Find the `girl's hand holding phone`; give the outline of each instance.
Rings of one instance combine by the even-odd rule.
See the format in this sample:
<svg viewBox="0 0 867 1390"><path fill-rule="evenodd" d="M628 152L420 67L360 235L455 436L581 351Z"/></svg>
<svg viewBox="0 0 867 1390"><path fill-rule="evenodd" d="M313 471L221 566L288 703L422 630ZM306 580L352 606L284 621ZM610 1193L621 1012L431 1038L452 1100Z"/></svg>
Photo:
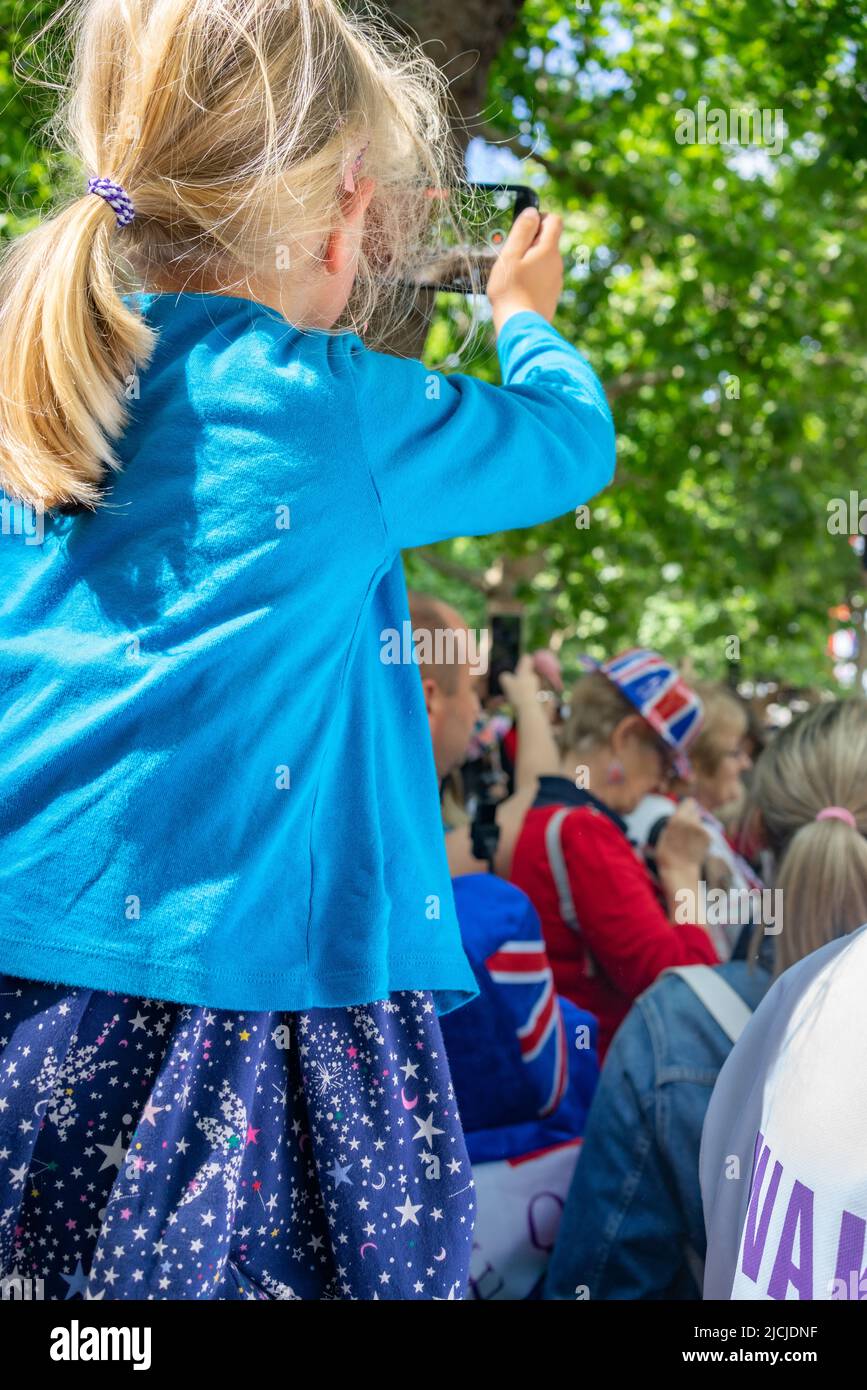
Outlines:
<svg viewBox="0 0 867 1390"><path fill-rule="evenodd" d="M547 321L552 322L563 287L564 268L559 246L563 218L552 214L541 214L536 208L527 208L517 218L489 277L487 291L492 306L495 329L499 333L506 321L516 313L529 310L541 314Z"/></svg>

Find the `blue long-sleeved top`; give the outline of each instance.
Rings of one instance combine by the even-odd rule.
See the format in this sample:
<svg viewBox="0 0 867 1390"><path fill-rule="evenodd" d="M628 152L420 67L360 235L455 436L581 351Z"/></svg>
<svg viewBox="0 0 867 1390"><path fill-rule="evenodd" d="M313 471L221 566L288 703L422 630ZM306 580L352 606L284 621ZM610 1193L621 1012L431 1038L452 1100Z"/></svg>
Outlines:
<svg viewBox="0 0 867 1390"><path fill-rule="evenodd" d="M46 518L41 545L15 527L6 498L0 549L0 970L23 976L224 1008L292 1010L366 1002L400 989L431 989L441 1014L478 993L460 942L439 818L437 781L417 665L386 659L387 635L409 621L401 548L540 523L581 504L611 480L614 464L613 426L601 388L587 361L538 314L523 311L508 321L498 339L503 387L368 350L356 335L298 330L272 308L236 297L184 293L129 296L160 336L152 362L131 382L131 421L117 448L123 466L98 513Z"/></svg>

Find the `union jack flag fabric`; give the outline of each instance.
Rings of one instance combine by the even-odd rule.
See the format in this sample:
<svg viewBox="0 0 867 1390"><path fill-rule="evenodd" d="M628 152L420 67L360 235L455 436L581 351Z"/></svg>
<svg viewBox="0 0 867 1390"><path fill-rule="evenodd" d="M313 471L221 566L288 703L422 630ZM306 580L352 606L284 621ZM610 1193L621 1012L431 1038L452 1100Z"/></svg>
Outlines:
<svg viewBox="0 0 867 1390"><path fill-rule="evenodd" d="M568 1069L564 1024L544 943L541 939L534 942L519 940L505 942L484 961L490 976L497 984L530 987L521 991L529 1012L525 1023L518 1027L517 1034L524 1063L531 1066L542 1057L545 1063L542 1073L545 1082L550 1081L548 1052L552 1043L554 1048L554 1073L551 1093L539 1112L540 1116L550 1114L562 1099L568 1080Z"/></svg>
<svg viewBox="0 0 867 1390"><path fill-rule="evenodd" d="M615 683L629 701L673 751L675 764L682 775L688 775L689 768L686 751L700 731L703 721L703 708L700 698L685 682L675 667L653 650L632 647L600 665L598 669Z"/></svg>
<svg viewBox="0 0 867 1390"><path fill-rule="evenodd" d="M598 1075L595 1017L557 995L537 913L523 891L489 873L458 877L453 883L464 948L480 987L477 998L440 1018L468 1152L473 1163L520 1156L581 1137Z"/></svg>

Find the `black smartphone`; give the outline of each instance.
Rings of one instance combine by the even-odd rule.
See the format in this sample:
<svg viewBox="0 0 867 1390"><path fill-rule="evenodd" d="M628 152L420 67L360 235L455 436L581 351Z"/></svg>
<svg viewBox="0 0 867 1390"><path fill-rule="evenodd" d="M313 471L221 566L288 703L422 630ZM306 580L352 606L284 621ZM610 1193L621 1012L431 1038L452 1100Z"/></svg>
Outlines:
<svg viewBox="0 0 867 1390"><path fill-rule="evenodd" d="M409 278L416 287L443 292L470 294L485 294L490 272L517 216L527 207L539 208L539 197L533 189L526 185L473 182L466 182L458 188L455 208L457 225L464 235L444 229L442 242Z"/></svg>
<svg viewBox="0 0 867 1390"><path fill-rule="evenodd" d="M511 673L515 670L521 655L522 639L522 617L516 614L500 614L491 617L491 643L489 661L488 690L490 696L498 696L503 693L500 683L501 672Z"/></svg>

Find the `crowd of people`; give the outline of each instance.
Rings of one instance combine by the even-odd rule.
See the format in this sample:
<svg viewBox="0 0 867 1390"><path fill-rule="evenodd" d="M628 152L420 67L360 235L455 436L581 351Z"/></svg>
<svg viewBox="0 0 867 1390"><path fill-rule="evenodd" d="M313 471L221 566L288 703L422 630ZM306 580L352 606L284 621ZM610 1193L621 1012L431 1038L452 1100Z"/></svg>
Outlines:
<svg viewBox="0 0 867 1390"><path fill-rule="evenodd" d="M737 1040L778 976L867 923L867 847L864 840L867 704L860 700L820 702L778 731L759 728L751 707L728 686L685 681L659 653L634 648L584 672L571 692L564 691L552 652L527 654L494 702L486 697L484 676L421 664L436 763L442 781L445 831L463 939L480 985L480 998L442 1021L478 1192L478 1225L470 1288L476 1298L700 1299L708 1245L698 1159L708 1105L737 1107L749 1088L714 1086ZM723 1132L705 1156L707 1211L721 1248L713 1250L714 1296L730 1296L745 1216L730 1204L746 1191L753 1202L752 1237L766 1198L756 1186L752 1152L743 1151L743 1171L728 1183L721 1173L733 1139ZM825 1288L790 1230L787 1267L761 1275L775 1297L851 1297L849 1253L828 1249ZM500 838L487 864L474 857L469 823L479 810L483 760L510 783L495 800ZM461 616L428 596L410 596L414 632L462 626Z"/></svg>
<svg viewBox="0 0 867 1390"><path fill-rule="evenodd" d="M428 596L407 597L403 551L570 517L615 480L617 432L605 388L584 353L555 326L564 284L561 216L527 206L491 260L486 292L501 384L389 351L419 300L412 272L458 224L466 190L441 71L410 39L333 0L88 3L69 17L70 79L55 126L83 182L3 252L0 292L0 1278L33 1281L47 1300L315 1300L729 1297L859 1296L867 1217L862 1173L863 1105L846 1059L858 1055L867 899L867 725L863 700L822 703L761 747L739 700L725 688L694 689L661 654L636 648L589 666L569 696L551 652L528 655L500 679L510 714L490 723L471 664L402 646L401 635L464 629L460 616Z"/></svg>

